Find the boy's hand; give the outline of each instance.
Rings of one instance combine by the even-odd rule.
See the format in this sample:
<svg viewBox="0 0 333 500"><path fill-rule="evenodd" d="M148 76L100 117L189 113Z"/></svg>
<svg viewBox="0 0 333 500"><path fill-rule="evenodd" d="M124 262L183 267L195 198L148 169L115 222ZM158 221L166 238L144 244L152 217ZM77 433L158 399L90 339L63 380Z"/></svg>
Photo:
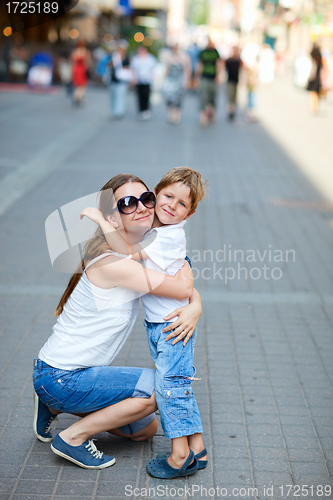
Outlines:
<svg viewBox="0 0 333 500"><path fill-rule="evenodd" d="M92 207L88 207L84 209L83 209L80 214L80 219L82 220L85 215L87 217L94 222L99 225L103 222L105 222L105 220L102 213L99 209Z"/></svg>

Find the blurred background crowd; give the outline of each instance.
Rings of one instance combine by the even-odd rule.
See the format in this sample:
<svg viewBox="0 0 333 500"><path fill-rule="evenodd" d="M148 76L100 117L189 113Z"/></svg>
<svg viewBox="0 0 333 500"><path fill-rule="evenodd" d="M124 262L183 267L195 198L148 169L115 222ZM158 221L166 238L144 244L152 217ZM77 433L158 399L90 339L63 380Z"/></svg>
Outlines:
<svg viewBox="0 0 333 500"><path fill-rule="evenodd" d="M78 4L65 15L52 21L24 31L12 31L2 2L0 16L0 88L7 90L14 84L28 85L31 90L48 91L59 85L65 86L73 104L77 106L83 103L87 85L105 87L110 93L110 113L115 120L125 115L127 94L131 89L137 92L138 119L145 120L151 119L150 100L164 99L167 107L167 120L176 125L181 121L181 110L183 98L186 92L198 93L201 126L206 126L209 122L214 123L215 94L217 86L225 83L227 104L226 115L230 122L235 118L238 82L246 89L245 117L250 121L255 121L256 92L261 85L270 84L277 75L291 72L290 84L308 91L310 110L316 115L320 98L333 102L333 6L331 0L80 0Z"/></svg>

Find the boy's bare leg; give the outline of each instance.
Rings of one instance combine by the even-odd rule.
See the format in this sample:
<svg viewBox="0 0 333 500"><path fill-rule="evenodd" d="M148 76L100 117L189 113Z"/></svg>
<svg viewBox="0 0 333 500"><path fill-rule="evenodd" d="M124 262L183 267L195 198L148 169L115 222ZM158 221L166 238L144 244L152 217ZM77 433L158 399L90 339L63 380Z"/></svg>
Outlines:
<svg viewBox="0 0 333 500"><path fill-rule="evenodd" d="M170 466L176 469L180 469L188 457L190 449L187 436L172 439L172 450L170 455L168 458L168 462Z"/></svg>
<svg viewBox="0 0 333 500"><path fill-rule="evenodd" d="M149 398L129 398L113 405L94 412L89 414L73 424L59 434L64 441L72 446L79 446L91 436L100 432L106 431L117 428L135 421L149 415L158 409L156 408L155 393Z"/></svg>
<svg viewBox="0 0 333 500"><path fill-rule="evenodd" d="M193 451L195 455L202 451L204 449L204 445L201 433L197 433L187 437L188 438L189 448ZM207 455L203 457L198 460L208 460Z"/></svg>

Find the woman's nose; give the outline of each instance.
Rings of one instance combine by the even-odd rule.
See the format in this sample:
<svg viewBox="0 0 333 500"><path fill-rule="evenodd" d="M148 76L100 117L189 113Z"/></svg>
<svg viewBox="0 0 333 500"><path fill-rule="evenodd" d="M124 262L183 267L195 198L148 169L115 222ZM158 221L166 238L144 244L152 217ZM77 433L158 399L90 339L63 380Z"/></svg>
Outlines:
<svg viewBox="0 0 333 500"><path fill-rule="evenodd" d="M147 210L148 210L146 206L145 208L145 205L140 201L142 200L139 200L137 210L137 212L143 212Z"/></svg>

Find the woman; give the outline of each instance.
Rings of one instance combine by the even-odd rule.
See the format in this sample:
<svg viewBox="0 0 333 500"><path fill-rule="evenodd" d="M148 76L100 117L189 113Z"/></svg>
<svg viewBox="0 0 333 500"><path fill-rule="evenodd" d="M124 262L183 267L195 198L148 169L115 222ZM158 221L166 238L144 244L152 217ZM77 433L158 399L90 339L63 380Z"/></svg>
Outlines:
<svg viewBox="0 0 333 500"><path fill-rule="evenodd" d="M190 61L188 55L179 51L179 47L177 44L172 47L171 55L167 65L166 76L162 91L167 104L168 112L167 119L169 123L175 124L179 124L181 119L181 107L185 89L189 88L191 76L191 70Z"/></svg>
<svg viewBox="0 0 333 500"><path fill-rule="evenodd" d="M165 319L169 320L177 314L178 318L166 331L174 330L166 339L177 337L176 341L190 338L201 312L200 298L197 292L192 290L193 279L187 263L174 277L146 269L138 263L111 252L102 231L98 228L94 236L85 247L84 258L76 273L72 276L56 310L59 317L51 336L40 351L34 367L35 408L34 429L38 438L46 443L52 441L50 427L57 413L71 413L84 417L54 437L51 447L54 452L84 468L99 469L113 465L115 459L100 452L89 437L103 431L138 441L151 437L156 433L157 425L153 412L157 409L154 392L154 369L109 366L128 337L137 316L138 292L180 298L191 297L190 304ZM115 220L130 244L141 241L143 234L151 227L154 216L155 198L141 179L132 175L119 174L104 185L101 191L99 208L107 220Z"/></svg>
<svg viewBox="0 0 333 500"><path fill-rule="evenodd" d="M315 45L314 46L311 53L311 60L312 64L307 89L310 93L310 106L311 112L315 115L318 111L319 97L321 82L322 58L320 48Z"/></svg>
<svg viewBox="0 0 333 500"><path fill-rule="evenodd" d="M76 49L73 52L71 56L72 68L72 83L74 88L73 99L73 104L80 105L83 99L88 81L87 74L88 69L90 62L90 54L86 48L83 40L78 40Z"/></svg>

